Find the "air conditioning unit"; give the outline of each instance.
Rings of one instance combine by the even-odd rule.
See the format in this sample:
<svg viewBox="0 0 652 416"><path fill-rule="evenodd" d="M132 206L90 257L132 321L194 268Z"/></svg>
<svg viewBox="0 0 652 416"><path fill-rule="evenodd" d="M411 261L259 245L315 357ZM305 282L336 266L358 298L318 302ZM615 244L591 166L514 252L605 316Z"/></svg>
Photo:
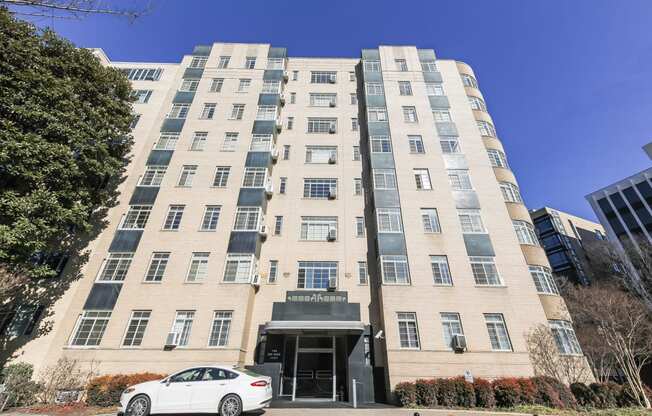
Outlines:
<svg viewBox="0 0 652 416"><path fill-rule="evenodd" d="M165 348L171 349L177 347L180 335L180 334L176 332L169 332L167 335L165 344Z"/></svg>
<svg viewBox="0 0 652 416"><path fill-rule="evenodd" d="M260 274L258 273L254 273L251 279L251 285L256 287L260 286Z"/></svg>
<svg viewBox="0 0 652 416"><path fill-rule="evenodd" d="M329 277L328 286L327 290L330 291L335 291L337 288L337 278L335 277Z"/></svg>
<svg viewBox="0 0 652 416"><path fill-rule="evenodd" d="M466 340L464 335L458 334L454 334L452 338L452 347L454 351L459 352L464 352L466 349Z"/></svg>
<svg viewBox="0 0 652 416"><path fill-rule="evenodd" d="M328 199L329 199L333 200L337 198L337 192L335 188L331 188L328 193Z"/></svg>
<svg viewBox="0 0 652 416"><path fill-rule="evenodd" d="M336 107L336 103L333 99L333 101L330 101L329 104L330 107Z"/></svg>
<svg viewBox="0 0 652 416"><path fill-rule="evenodd" d="M337 237L337 232L335 228L330 228L327 235L327 241L336 241Z"/></svg>
<svg viewBox="0 0 652 416"><path fill-rule="evenodd" d="M273 183L270 181L268 181L265 185L265 191L268 196L273 194Z"/></svg>
<svg viewBox="0 0 652 416"><path fill-rule="evenodd" d="M261 224L258 232L260 236L264 238L267 237L267 227L265 224Z"/></svg>
<svg viewBox="0 0 652 416"><path fill-rule="evenodd" d="M282 92L279 96L279 102L281 106L284 106L286 101L285 96Z"/></svg>
<svg viewBox="0 0 652 416"><path fill-rule="evenodd" d="M333 153L329 156L328 163L331 164L336 164L337 160L337 157L335 153Z"/></svg>
<svg viewBox="0 0 652 416"><path fill-rule="evenodd" d="M330 82L328 83L335 84L336 82L336 77L335 75L331 75L328 80Z"/></svg>
<svg viewBox="0 0 652 416"><path fill-rule="evenodd" d="M283 126L281 122L279 121L277 121L276 125L276 129L279 134L282 130Z"/></svg>
<svg viewBox="0 0 652 416"><path fill-rule="evenodd" d="M288 71L283 71L283 78L284 82L288 82L289 78L289 76Z"/></svg>
<svg viewBox="0 0 652 416"><path fill-rule="evenodd" d="M273 161L277 160L279 155L279 151L277 147L272 147L272 149L270 150L270 154Z"/></svg>
<svg viewBox="0 0 652 416"><path fill-rule="evenodd" d="M334 123L330 125L329 129L329 133L331 134L335 134L336 132L336 126Z"/></svg>

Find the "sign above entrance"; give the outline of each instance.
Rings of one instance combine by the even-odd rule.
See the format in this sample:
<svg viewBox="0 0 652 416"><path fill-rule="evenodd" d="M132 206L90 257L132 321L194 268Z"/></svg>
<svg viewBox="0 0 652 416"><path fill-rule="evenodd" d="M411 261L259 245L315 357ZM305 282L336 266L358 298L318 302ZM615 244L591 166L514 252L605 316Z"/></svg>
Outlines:
<svg viewBox="0 0 652 416"><path fill-rule="evenodd" d="M348 296L347 292L340 291L336 292L314 291L288 291L286 294L286 302L318 303L348 303Z"/></svg>

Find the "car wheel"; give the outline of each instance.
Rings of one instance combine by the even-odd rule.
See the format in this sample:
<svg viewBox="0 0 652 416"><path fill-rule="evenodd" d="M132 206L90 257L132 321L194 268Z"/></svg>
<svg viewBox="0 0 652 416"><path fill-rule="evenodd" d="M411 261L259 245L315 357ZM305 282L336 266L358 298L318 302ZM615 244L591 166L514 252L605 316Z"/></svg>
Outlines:
<svg viewBox="0 0 652 416"><path fill-rule="evenodd" d="M138 395L132 399L127 407L126 412L126 416L148 416L150 413L150 401L148 397L144 395Z"/></svg>
<svg viewBox="0 0 652 416"><path fill-rule="evenodd" d="M219 416L240 416L242 412L242 401L237 395L233 394L229 394L222 399L219 410Z"/></svg>

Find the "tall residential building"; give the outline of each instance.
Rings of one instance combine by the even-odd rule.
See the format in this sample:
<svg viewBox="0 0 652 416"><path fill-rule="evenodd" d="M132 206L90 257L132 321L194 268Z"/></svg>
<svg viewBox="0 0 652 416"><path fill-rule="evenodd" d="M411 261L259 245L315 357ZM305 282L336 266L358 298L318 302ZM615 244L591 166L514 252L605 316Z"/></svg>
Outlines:
<svg viewBox="0 0 652 416"><path fill-rule="evenodd" d="M387 46L363 50L360 58L288 58L286 49L263 44L216 43L197 47L177 64L111 62L98 50L104 62L125 72L136 91L133 157L128 167L119 205L109 211L107 230L94 242L84 275L55 306L52 332L26 343L20 358L42 367L64 355L86 363L96 360L102 373L167 372L214 362L244 365L273 377L276 398L350 400L355 385L359 401L384 400L399 381L436 376L528 376L534 372L523 335L537 325L550 325L563 354L582 354L547 262L472 69L459 61L436 59L434 50Z"/></svg>
<svg viewBox="0 0 652 416"><path fill-rule="evenodd" d="M548 258L553 274L567 278L576 283L587 284L592 280L586 252L585 245L598 240L604 240L606 236L603 227L599 224L577 216L547 207L531 210L530 214L538 236Z"/></svg>

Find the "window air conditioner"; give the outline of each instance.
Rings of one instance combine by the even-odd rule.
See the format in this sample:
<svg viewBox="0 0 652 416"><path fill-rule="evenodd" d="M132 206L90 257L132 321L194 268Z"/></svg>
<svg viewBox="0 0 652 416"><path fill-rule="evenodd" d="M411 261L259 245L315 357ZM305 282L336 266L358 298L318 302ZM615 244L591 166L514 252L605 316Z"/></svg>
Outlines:
<svg viewBox="0 0 652 416"><path fill-rule="evenodd" d="M335 153L333 153L329 156L328 163L331 164L335 164L337 161L337 157Z"/></svg>
<svg viewBox="0 0 652 416"><path fill-rule="evenodd" d="M289 80L289 76L288 71L283 71L283 78L284 82L287 82Z"/></svg>
<svg viewBox="0 0 652 416"><path fill-rule="evenodd" d="M277 147L272 147L272 149L270 150L270 154L273 161L277 160L279 155L279 151Z"/></svg>
<svg viewBox="0 0 652 416"><path fill-rule="evenodd" d="M180 334L176 332L169 332L167 335L166 340L165 347L170 349L176 347L178 344Z"/></svg>
<svg viewBox="0 0 652 416"><path fill-rule="evenodd" d="M336 126L334 123L330 125L329 129L329 133L331 134L335 134L336 132Z"/></svg>
<svg viewBox="0 0 652 416"><path fill-rule="evenodd" d="M466 343L465 336L460 334L454 334L452 340L452 347L454 351L459 352L464 352L466 349Z"/></svg>
<svg viewBox="0 0 652 416"><path fill-rule="evenodd" d="M251 285L257 287L260 285L260 277L259 273L256 273L252 275L251 281Z"/></svg>
<svg viewBox="0 0 652 416"><path fill-rule="evenodd" d="M337 198L337 192L335 188L331 188L328 193L328 199L329 199L333 200Z"/></svg>
<svg viewBox="0 0 652 416"><path fill-rule="evenodd" d="M335 228L330 228L327 235L327 241L336 241L337 236L337 232Z"/></svg>
<svg viewBox="0 0 652 416"><path fill-rule="evenodd" d="M277 121L276 124L276 129L279 134L282 130L282 126L283 127L281 122L279 121Z"/></svg>
<svg viewBox="0 0 652 416"><path fill-rule="evenodd" d="M282 92L279 96L279 102L281 106L284 106L286 101L285 96Z"/></svg>
<svg viewBox="0 0 652 416"><path fill-rule="evenodd" d="M329 83L334 84L336 83L336 77L335 75L331 75L330 77L329 75L328 81Z"/></svg>
<svg viewBox="0 0 652 416"><path fill-rule="evenodd" d="M268 196L273 194L273 183L270 181L268 181L265 185L265 191Z"/></svg>
<svg viewBox="0 0 652 416"><path fill-rule="evenodd" d="M333 100L329 102L329 106L332 107L336 107L336 102Z"/></svg>
<svg viewBox="0 0 652 416"><path fill-rule="evenodd" d="M335 291L337 288L337 278L335 277L329 277L328 286L328 291Z"/></svg>
<svg viewBox="0 0 652 416"><path fill-rule="evenodd" d="M261 225L259 229L259 235L264 238L267 236L267 226L265 224L261 224Z"/></svg>

